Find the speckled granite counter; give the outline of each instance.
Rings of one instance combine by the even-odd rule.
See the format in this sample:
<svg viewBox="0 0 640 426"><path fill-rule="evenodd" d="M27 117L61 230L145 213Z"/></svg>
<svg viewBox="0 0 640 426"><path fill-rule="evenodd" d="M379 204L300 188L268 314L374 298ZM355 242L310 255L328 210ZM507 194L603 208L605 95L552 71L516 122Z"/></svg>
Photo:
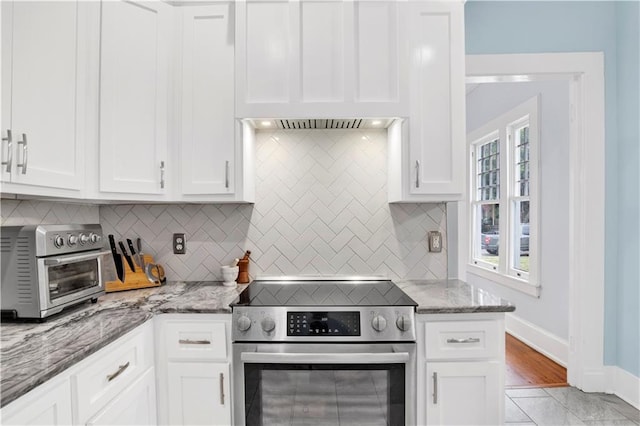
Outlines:
<svg viewBox="0 0 640 426"><path fill-rule="evenodd" d="M49 319L43 323L2 323L0 330L0 406L4 406L49 379L122 336L153 317L154 313L181 313L186 312L209 313L231 313L229 305L246 286L226 287L217 282L175 282L160 287L107 294L101 297L97 304L85 303L65 313Z"/></svg>
<svg viewBox="0 0 640 426"><path fill-rule="evenodd" d="M429 280L419 281L413 280L411 281L395 281L398 286L418 304L416 312L420 314L474 313L487 312L512 312L516 307L507 301L488 292L459 280Z"/></svg>
<svg viewBox="0 0 640 426"><path fill-rule="evenodd" d="M3 323L0 328L0 384L1 388L0 407L7 404L130 331L159 313L231 313L229 305L246 286L224 287L218 282L174 282L161 287L108 294L99 298L98 304L85 303L62 315L42 323ZM485 291L457 280L435 281L395 281L405 292L418 303L417 312L429 314L444 313L509 312L516 308L510 303Z"/></svg>

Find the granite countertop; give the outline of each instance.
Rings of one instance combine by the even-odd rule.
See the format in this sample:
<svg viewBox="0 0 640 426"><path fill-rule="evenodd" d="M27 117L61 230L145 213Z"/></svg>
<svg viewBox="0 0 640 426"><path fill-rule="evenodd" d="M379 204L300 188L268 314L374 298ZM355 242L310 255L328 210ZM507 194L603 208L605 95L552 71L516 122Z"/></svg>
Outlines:
<svg viewBox="0 0 640 426"><path fill-rule="evenodd" d="M9 403L100 349L160 313L231 313L230 305L246 286L225 287L219 282L172 282L160 287L107 294L99 298L96 304L84 303L65 313L49 319L45 322L2 323L0 329L0 386L2 390L0 397L0 407ZM400 288L419 304L415 312L421 314L495 312L509 312L516 309L510 303L483 290L457 280L440 280L436 281L396 281Z"/></svg>
<svg viewBox="0 0 640 426"><path fill-rule="evenodd" d="M465 281L455 280L423 280L395 281L398 286L418 304L415 312L421 314L477 313L488 312L512 312L516 307L509 302L484 290L466 283Z"/></svg>

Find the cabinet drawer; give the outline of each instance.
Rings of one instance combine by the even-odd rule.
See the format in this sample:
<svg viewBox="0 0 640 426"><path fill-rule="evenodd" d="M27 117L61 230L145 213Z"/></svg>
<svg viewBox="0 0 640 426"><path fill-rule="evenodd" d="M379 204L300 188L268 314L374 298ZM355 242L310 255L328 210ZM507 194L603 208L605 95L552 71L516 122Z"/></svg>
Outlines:
<svg viewBox="0 0 640 426"><path fill-rule="evenodd" d="M495 358L500 357L500 351L503 345L499 339L505 339L498 321L458 321L456 322L433 322L425 324L425 351L427 359L462 359Z"/></svg>
<svg viewBox="0 0 640 426"><path fill-rule="evenodd" d="M132 335L126 336L100 351L95 358L91 357L86 360L86 366L72 376L73 392L77 399L77 415L76 422L83 424L106 405L110 401L135 381L138 377L153 364L153 341L152 328L144 327Z"/></svg>
<svg viewBox="0 0 640 426"><path fill-rule="evenodd" d="M168 321L165 326L166 346L168 359L175 360L226 360L228 352L227 349L227 323L224 321L209 321L205 322L191 321Z"/></svg>

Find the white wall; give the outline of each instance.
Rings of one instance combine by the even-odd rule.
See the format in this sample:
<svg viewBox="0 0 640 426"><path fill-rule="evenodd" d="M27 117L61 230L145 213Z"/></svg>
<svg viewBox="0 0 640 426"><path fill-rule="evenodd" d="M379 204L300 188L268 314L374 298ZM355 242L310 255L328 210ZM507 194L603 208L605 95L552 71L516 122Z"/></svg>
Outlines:
<svg viewBox="0 0 640 426"><path fill-rule="evenodd" d="M541 102L540 121L541 140L540 153L540 272L541 294L538 299L468 273L466 281L486 289L516 304L515 315L543 329L561 339L568 340L569 276L568 272L569 252L568 214L569 184L569 84L565 81L549 81L547 82L495 83L481 84L467 95L467 132L470 133L485 123L527 100L539 94Z"/></svg>

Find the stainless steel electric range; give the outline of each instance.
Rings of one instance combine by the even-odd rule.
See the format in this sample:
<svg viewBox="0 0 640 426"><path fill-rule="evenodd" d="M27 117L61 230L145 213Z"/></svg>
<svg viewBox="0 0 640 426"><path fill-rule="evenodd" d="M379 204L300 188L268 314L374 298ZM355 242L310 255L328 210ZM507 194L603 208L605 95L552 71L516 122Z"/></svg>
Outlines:
<svg viewBox="0 0 640 426"><path fill-rule="evenodd" d="M282 277L260 279L249 285L232 306L233 314L232 332L234 363L235 424L257 425L276 424L335 424L402 425L415 423L415 370L416 363L415 302L390 280L365 277Z"/></svg>

